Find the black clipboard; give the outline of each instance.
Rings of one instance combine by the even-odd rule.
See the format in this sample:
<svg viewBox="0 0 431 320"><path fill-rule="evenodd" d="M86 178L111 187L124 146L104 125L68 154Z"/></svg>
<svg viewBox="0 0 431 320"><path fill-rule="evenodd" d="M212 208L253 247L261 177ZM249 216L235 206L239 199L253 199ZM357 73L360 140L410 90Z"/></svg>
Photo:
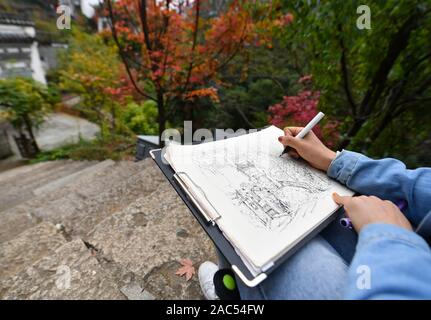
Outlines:
<svg viewBox="0 0 431 320"><path fill-rule="evenodd" d="M232 269L245 285L249 287L255 287L266 279L269 274L275 270L306 243L317 235L336 218L338 210L336 211L280 258L275 261L266 269L259 274L254 276L249 270L228 240L224 236L222 232L215 223L209 220L199 209L197 205L187 191L183 189L178 181L175 177L176 173L169 164L164 163L162 157L162 149L150 150L150 155L180 197L186 205L217 248L224 256L230 264Z"/></svg>

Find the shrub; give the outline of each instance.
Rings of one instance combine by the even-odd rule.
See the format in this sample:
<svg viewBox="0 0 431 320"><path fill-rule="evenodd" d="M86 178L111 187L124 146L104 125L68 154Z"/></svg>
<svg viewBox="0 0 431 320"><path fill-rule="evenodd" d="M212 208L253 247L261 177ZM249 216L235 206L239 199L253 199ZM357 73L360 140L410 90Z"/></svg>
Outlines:
<svg viewBox="0 0 431 320"><path fill-rule="evenodd" d="M24 156L34 156L39 150L33 132L33 128L42 122L44 116L51 110L53 105L59 100L58 94L54 91L37 82L32 79L19 77L4 80L0 80L0 118L10 122L19 133L23 148Z"/></svg>
<svg viewBox="0 0 431 320"><path fill-rule="evenodd" d="M319 112L318 107L320 92L304 89L294 96L284 96L282 102L276 104L268 108L270 115L269 119L270 123L281 128L288 126L304 126ZM326 118L324 124L316 125L313 131L319 138L324 138L326 144L330 147L335 147L339 139L338 126L339 125L338 121ZM305 76L300 79L300 83L311 81L311 76Z"/></svg>
<svg viewBox="0 0 431 320"><path fill-rule="evenodd" d="M158 134L157 113L157 104L153 101L149 100L141 104L134 103L129 103L126 107L123 113L122 118L123 123L125 126L136 134L156 135Z"/></svg>
<svg viewBox="0 0 431 320"><path fill-rule="evenodd" d="M134 159L135 147L136 140L132 137L128 137L115 135L111 135L105 139L98 139L91 141L80 140L79 143L61 147L54 150L39 153L31 162L34 163L45 161L51 161L63 159L84 160L92 160L101 161L107 159L117 160L126 159Z"/></svg>

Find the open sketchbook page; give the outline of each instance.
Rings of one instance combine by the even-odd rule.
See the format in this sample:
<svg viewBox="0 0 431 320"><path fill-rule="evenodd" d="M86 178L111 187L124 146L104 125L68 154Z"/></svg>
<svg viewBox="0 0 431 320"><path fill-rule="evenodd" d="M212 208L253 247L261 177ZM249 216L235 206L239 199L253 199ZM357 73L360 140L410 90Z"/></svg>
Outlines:
<svg viewBox="0 0 431 320"><path fill-rule="evenodd" d="M342 195L350 195L354 193L331 179L324 173L314 169L301 161L295 160L287 156L280 157L283 148L277 139L284 131L272 126L259 132L219 141L191 146L172 145L167 148L165 157L187 186L206 213L215 220L221 230L235 248L253 274L257 274L271 262L280 257L333 213L338 207L332 200L331 193L336 192Z"/></svg>

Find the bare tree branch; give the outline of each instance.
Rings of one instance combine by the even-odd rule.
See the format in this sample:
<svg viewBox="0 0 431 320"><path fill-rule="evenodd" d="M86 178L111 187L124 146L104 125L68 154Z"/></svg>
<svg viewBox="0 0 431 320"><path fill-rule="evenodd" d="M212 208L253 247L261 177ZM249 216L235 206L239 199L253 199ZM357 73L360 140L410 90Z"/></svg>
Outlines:
<svg viewBox="0 0 431 320"><path fill-rule="evenodd" d="M388 75L400 55L407 46L410 38L411 32L419 26L419 23L424 16L424 12L417 10L411 13L391 39L385 55L379 66L359 107L354 122L347 133L346 138L341 141L338 147L340 149L346 148L350 143L353 138L360 130L369 117L382 94L387 84Z"/></svg>
<svg viewBox="0 0 431 320"><path fill-rule="evenodd" d="M419 20L424 16L419 12L413 12L403 24L398 31L392 38L389 44L386 55L380 64L379 68L378 68L359 108L359 113L364 116L369 114L378 100L385 85L386 85L387 77L395 62L403 50L407 47L411 32L416 28L417 28Z"/></svg>
<svg viewBox="0 0 431 320"><path fill-rule="evenodd" d="M147 5L146 0L141 0L139 6L140 19L141 19L142 30L144 34L144 40L148 51L151 52L152 48L150 39L149 34L149 30L147 16Z"/></svg>
<svg viewBox="0 0 431 320"><path fill-rule="evenodd" d="M356 116L357 108L356 104L353 97L350 86L349 81L348 65L347 61L346 52L347 51L344 43L343 36L343 32L341 24L338 24L339 36L339 43L341 50L341 56L340 61L342 73L343 85L345 93L346 93L347 99L351 107L353 116Z"/></svg>
<svg viewBox="0 0 431 320"><path fill-rule="evenodd" d="M200 8L200 0L196 0L196 6L195 21L193 35L193 41L191 51L191 58L184 86L184 90L187 90L187 88L189 84L192 72L193 66L194 68L194 63L195 51L197 43L197 37L199 28Z"/></svg>

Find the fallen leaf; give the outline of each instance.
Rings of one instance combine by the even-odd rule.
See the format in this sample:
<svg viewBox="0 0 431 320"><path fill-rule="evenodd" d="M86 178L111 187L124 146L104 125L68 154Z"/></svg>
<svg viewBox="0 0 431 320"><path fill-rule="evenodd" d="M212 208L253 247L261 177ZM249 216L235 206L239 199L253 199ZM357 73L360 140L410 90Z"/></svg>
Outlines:
<svg viewBox="0 0 431 320"><path fill-rule="evenodd" d="M181 277L185 275L186 281L188 281L192 278L195 273L195 269L193 266L193 262L189 259L183 259L179 262L182 266L177 270L175 274Z"/></svg>

